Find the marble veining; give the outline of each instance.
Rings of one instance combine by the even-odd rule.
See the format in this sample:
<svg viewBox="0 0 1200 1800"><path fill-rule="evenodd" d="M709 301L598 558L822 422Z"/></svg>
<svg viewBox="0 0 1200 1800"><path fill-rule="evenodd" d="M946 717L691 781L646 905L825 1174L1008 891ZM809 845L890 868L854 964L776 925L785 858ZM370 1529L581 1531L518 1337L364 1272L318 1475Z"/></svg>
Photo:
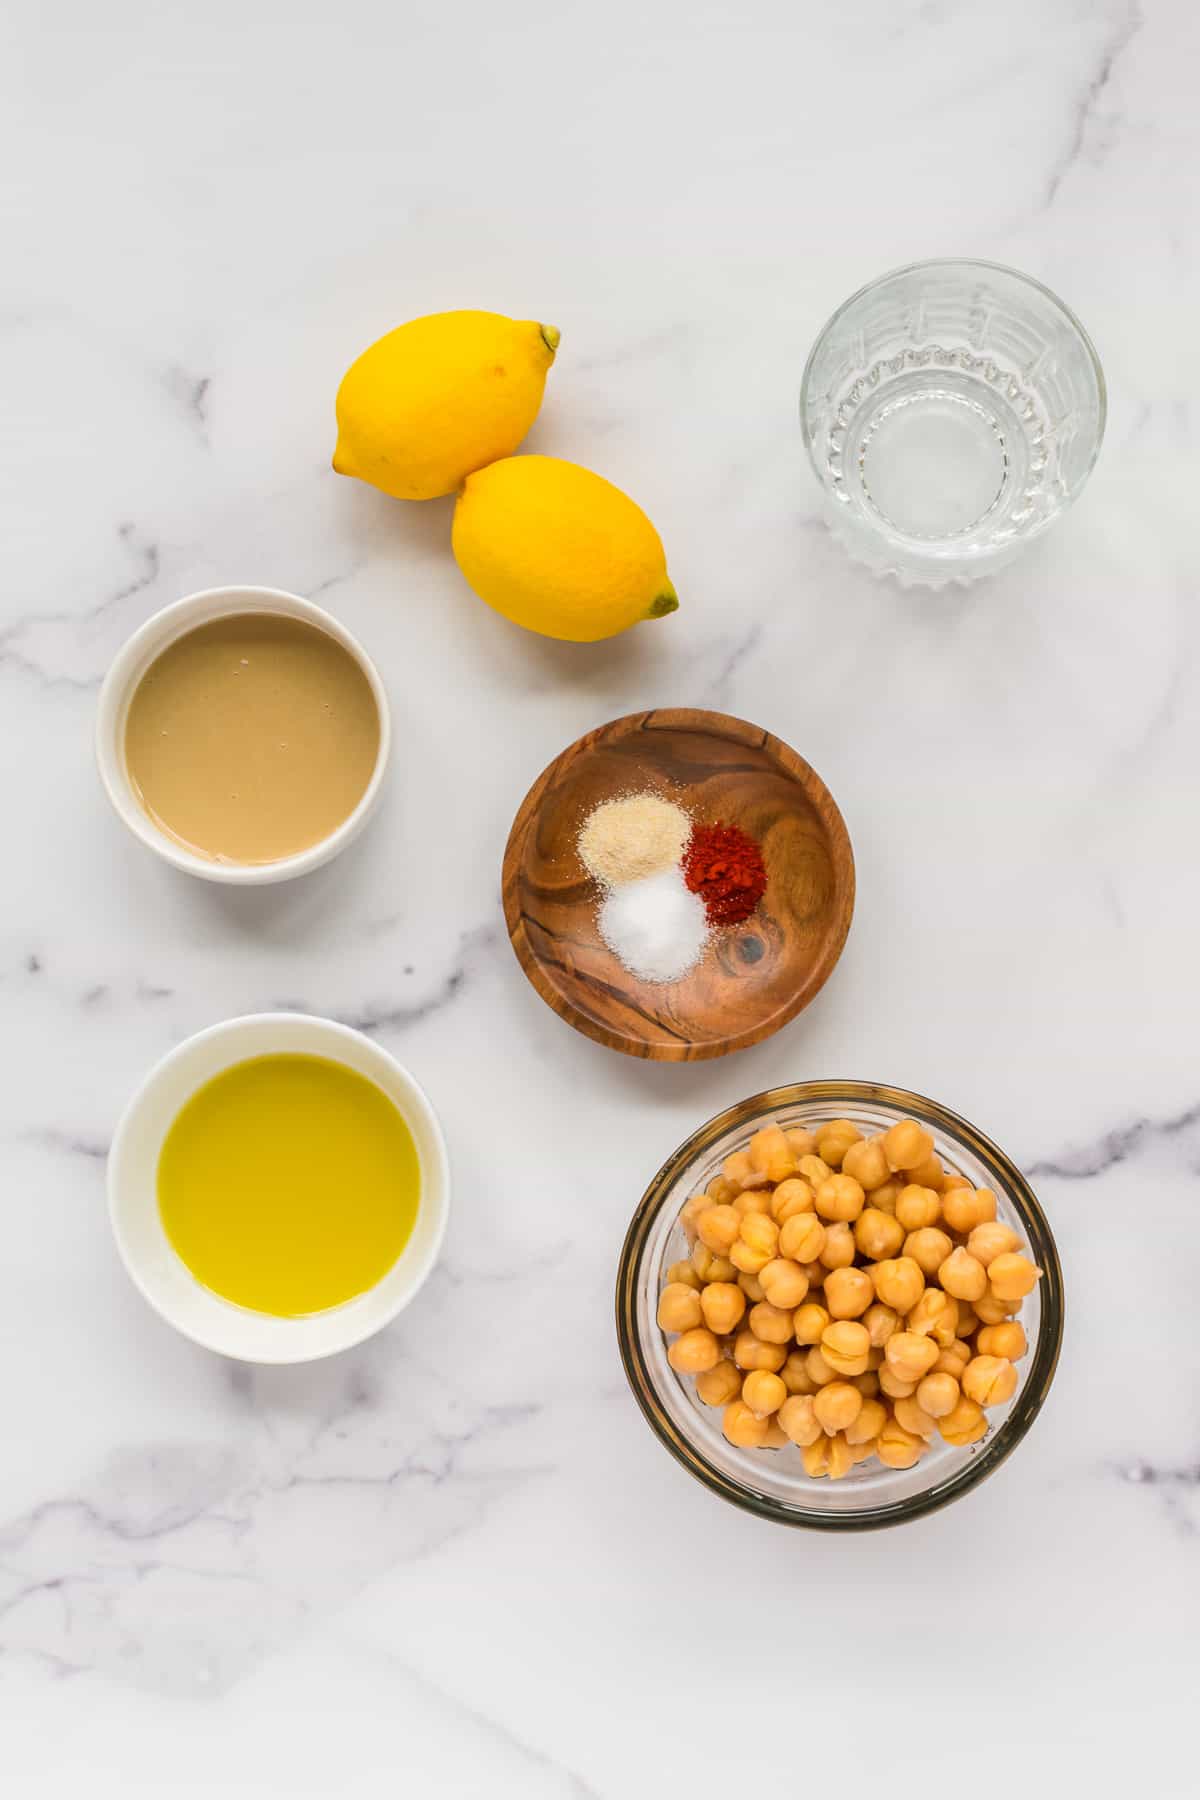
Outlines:
<svg viewBox="0 0 1200 1800"><path fill-rule="evenodd" d="M441 8L166 7L68 0L14 17L0 70L5 166L16 175L0 306L4 391L0 712L6 852L0 914L0 1708L4 1777L22 1794L337 1795L386 1784L436 1799L621 1800L794 1785L840 1795L851 1763L902 1790L950 1780L981 1800L1076 1790L1190 1800L1200 1533L1196 1020L1200 972L1194 785L1200 758L1200 560L1195 529L1196 79L1200 24L1187 0L869 0L845 9L811 0ZM704 1117L776 1082L843 1074L933 1093L991 1134L1028 1172L1051 1220L1066 1269L1066 1338L1053 1393L1028 1443L968 1501L905 1531L848 1540L790 1535L724 1510L662 1454L627 1394L611 1327L614 1263L631 1211L657 1167ZM503 936L499 864L512 815L536 775L579 734L628 711L690 703L732 710L791 742L828 781L855 843L859 904L843 961L812 1009L764 1046L696 1068L632 1066L570 1032L528 988ZM408 1063L445 1122L455 1186L445 1257L417 1303L378 1340L321 1365L278 1371L221 1362L171 1333L128 1283L107 1233L103 1161L122 1107L152 1061L215 1019L278 1007L318 1011L368 1031ZM833 307L876 273L921 256L966 254L1017 264L1062 294L1095 339L1109 382L1108 440L1088 490L1034 554L969 594L902 591L847 563L824 529L795 411L806 351ZM120 643L155 610L191 590L245 580L316 596L367 645L391 690L397 752L379 817L341 860L285 889L225 893L160 868L110 816L90 762L95 691ZM579 460L630 490L662 532L681 611L605 645L561 646L514 631L466 592L448 551L451 501L406 508L331 474L333 392L349 359L403 317L460 304L549 319L564 335L529 449Z"/></svg>
<svg viewBox="0 0 1200 1800"><path fill-rule="evenodd" d="M1053 204L1064 182L1081 157L1089 149L1097 165L1114 145L1124 120L1121 111L1107 109L1106 103L1119 60L1127 51L1145 22L1141 5L1131 0L1102 46L1097 66L1075 106L1070 139L1062 156L1052 167L1045 189L1045 207Z"/></svg>
<svg viewBox="0 0 1200 1800"><path fill-rule="evenodd" d="M1183 1140L1191 1171L1200 1175L1200 1129L1200 1101L1174 1115L1159 1119L1140 1118L1104 1133L1096 1143L1070 1149L1060 1156L1033 1162L1026 1171L1031 1179L1047 1177L1065 1181L1085 1181L1102 1175L1148 1149L1167 1144L1185 1134L1192 1134L1194 1141Z"/></svg>

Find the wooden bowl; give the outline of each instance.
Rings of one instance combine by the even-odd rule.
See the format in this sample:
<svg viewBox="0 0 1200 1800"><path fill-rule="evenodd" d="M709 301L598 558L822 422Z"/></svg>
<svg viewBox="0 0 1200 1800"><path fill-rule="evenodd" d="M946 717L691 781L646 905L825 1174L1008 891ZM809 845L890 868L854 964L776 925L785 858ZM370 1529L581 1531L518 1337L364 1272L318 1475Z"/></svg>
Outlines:
<svg viewBox="0 0 1200 1800"><path fill-rule="evenodd" d="M798 1014L821 989L838 960L851 923L855 889L853 854L841 813L819 776L790 747L756 726L724 714L688 709L666 709L628 715L591 732L563 752L535 782L516 815L504 856L503 897L509 937L525 973L542 998L576 1029L614 1050L655 1060L684 1061L717 1057L765 1039ZM700 962L676 983L646 983L623 967L602 941L597 928L598 891L578 856L577 837L586 818L598 803L631 791L656 791L684 806L698 823L735 823L762 846L769 881L762 903L747 922L720 932Z"/></svg>

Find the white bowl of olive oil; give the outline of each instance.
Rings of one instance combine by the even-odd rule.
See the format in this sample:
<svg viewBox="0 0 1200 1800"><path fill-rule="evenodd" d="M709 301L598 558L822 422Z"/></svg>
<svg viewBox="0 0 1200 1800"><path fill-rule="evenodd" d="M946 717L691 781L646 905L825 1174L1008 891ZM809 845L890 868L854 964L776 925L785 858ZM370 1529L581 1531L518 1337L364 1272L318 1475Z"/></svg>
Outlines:
<svg viewBox="0 0 1200 1800"><path fill-rule="evenodd" d="M183 1042L149 1073L118 1124L108 1161L108 1207L117 1248L131 1278L151 1306L180 1332L208 1349L249 1362L290 1363L319 1358L354 1346L381 1329L411 1302L434 1266L444 1233L449 1201L448 1157L437 1115L412 1075L367 1036L335 1022L299 1013L251 1015L218 1024Z"/></svg>

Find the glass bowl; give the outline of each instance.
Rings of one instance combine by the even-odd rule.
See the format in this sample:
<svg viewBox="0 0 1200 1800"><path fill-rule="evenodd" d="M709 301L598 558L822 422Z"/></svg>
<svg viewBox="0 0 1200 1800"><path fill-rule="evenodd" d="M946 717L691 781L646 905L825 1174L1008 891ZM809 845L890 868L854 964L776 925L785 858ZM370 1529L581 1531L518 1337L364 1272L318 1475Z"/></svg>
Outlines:
<svg viewBox="0 0 1200 1800"><path fill-rule="evenodd" d="M964 583L999 568L1052 524L1081 492L1099 453L1106 417L1105 383L1096 350L1075 315L1043 284L1008 267L979 261L940 260L911 265L882 276L843 302L816 339L802 378L800 409L805 446L825 493L827 521L851 556L908 584Z"/></svg>
<svg viewBox="0 0 1200 1800"><path fill-rule="evenodd" d="M923 1516L964 1495L995 1470L1024 1438L1046 1398L1059 1357L1064 1314L1061 1264L1049 1225L1031 1189L1009 1158L977 1129L936 1102L902 1089L852 1081L823 1081L779 1087L740 1102L700 1127L671 1157L651 1182L631 1221L621 1255L616 1290L617 1331L622 1359L636 1399L655 1433L686 1470L723 1498L763 1518L789 1525L839 1530L880 1528ZM936 1152L949 1169L997 1195L997 1217L1019 1233L1044 1276L1019 1313L1030 1344L1012 1400L988 1411L989 1433L974 1446L952 1447L935 1435L930 1452L911 1470L892 1470L873 1460L858 1465L840 1482L806 1476L798 1449L746 1450L730 1445L721 1432L721 1409L706 1407L694 1394L694 1378L677 1374L667 1362L667 1341L655 1318L664 1269L688 1255L689 1245L677 1218L685 1201L718 1174L723 1160L767 1122L810 1127L837 1117L848 1118L867 1136L887 1129L900 1118L914 1117L933 1134Z"/></svg>

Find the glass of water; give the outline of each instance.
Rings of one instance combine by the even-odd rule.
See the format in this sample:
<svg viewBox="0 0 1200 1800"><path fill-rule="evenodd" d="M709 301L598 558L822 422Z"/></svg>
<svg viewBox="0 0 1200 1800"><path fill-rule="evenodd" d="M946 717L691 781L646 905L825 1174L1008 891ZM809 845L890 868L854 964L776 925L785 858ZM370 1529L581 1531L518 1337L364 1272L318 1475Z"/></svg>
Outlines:
<svg viewBox="0 0 1200 1800"><path fill-rule="evenodd" d="M1099 453L1107 408L1103 375L1093 344L1071 311L1041 283L999 264L942 259L916 264L886 274L846 300L821 331L807 362L801 388L801 423L810 459L826 494L829 523L852 556L879 572L893 574L906 584L964 583L1000 567L1049 526L1079 494Z"/></svg>

